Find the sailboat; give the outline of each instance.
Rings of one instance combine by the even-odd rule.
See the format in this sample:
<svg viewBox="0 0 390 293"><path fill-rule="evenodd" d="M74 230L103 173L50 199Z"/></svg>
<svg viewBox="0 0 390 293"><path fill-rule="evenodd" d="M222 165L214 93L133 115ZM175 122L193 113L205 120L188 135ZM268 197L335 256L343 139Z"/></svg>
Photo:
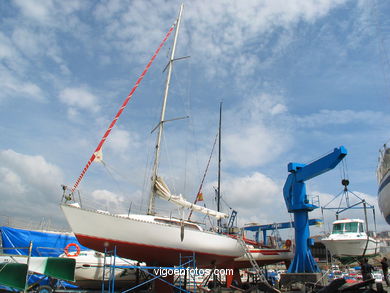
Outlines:
<svg viewBox="0 0 390 293"><path fill-rule="evenodd" d="M157 215L155 211L155 198L159 197L181 207L213 217L218 221L229 216L217 210L217 211L189 202L180 195L174 195L158 173L160 150L160 144L164 126L166 105L175 53L183 6L181 6L179 14L174 26L176 27L170 59L167 68L167 75L161 112L160 121L156 128L157 132L153 169L151 179L151 188L147 214L113 214L106 211L87 209L74 199L74 193L83 176L90 165L101 158L101 148L111 130L114 125L160 49L173 29L170 30L123 104L69 194L65 188L61 208L73 232L81 244L94 250L102 252L115 250L116 255L146 263L150 265L170 266L179 264L181 256L195 256L197 267L222 266L226 265L232 267L251 266L249 260L239 258L245 255L245 249L251 249L258 253L256 260L262 266L263 256L267 263L275 263L281 261L280 252L275 254L273 249L264 248L262 253L251 246L243 247L237 236L222 233L221 228L207 230L195 222L187 220ZM277 256L272 260L271 254ZM291 259L290 255L286 258Z"/></svg>
<svg viewBox="0 0 390 293"><path fill-rule="evenodd" d="M190 209L219 219L229 217L226 214L197 205L185 200L181 195L173 195L163 180L158 174L160 145L165 119L165 113L176 46L183 7L182 5L175 25L176 29L170 59L167 68L167 76L160 120L158 126L150 196L147 214L129 214L123 215L82 208L78 202L73 202L73 194L65 196L66 201L60 205L67 220L79 242L83 245L98 251L112 250L115 248L116 254L122 257L147 262L148 264L171 265L178 263L180 254L195 254L198 265L210 265L224 262L243 255L243 251L236 239L213 231L206 231L196 223L170 217L156 216L155 209L155 201L156 195L181 207ZM94 154L94 160L101 155L101 146Z"/></svg>

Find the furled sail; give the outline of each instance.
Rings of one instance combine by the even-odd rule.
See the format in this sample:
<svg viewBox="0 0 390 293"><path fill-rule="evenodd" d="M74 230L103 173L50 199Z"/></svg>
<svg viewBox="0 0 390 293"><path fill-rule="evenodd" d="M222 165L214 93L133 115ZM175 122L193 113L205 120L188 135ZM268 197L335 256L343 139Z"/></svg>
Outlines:
<svg viewBox="0 0 390 293"><path fill-rule="evenodd" d="M194 204L186 200L181 196L183 195L172 195L168 187L161 177L157 177L155 185L155 190L157 195L166 200L174 203L183 207L188 208L194 211L198 212L215 217L216 219L227 218L228 216L227 214L223 213L203 207L199 205Z"/></svg>

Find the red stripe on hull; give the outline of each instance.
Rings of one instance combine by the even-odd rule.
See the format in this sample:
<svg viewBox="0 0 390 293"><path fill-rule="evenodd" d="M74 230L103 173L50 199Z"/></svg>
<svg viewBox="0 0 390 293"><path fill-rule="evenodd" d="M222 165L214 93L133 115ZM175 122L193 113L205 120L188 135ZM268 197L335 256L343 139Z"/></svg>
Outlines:
<svg viewBox="0 0 390 293"><path fill-rule="evenodd" d="M279 255L279 253L283 253L290 252L289 250L279 250L273 249L271 250L250 250L251 253L260 253L264 255Z"/></svg>
<svg viewBox="0 0 390 293"><path fill-rule="evenodd" d="M224 265L228 268L235 268L239 269L250 268L252 267L251 263L248 261L235 261L235 262L227 264ZM290 259L283 260L277 259L279 260L272 260L267 259L269 260L256 261L260 267L262 266L274 264L284 262L290 262ZM287 264L286 267L288 267Z"/></svg>
<svg viewBox="0 0 390 293"><path fill-rule="evenodd" d="M134 243L120 241L116 240L99 238L95 237L78 234L76 234L77 239L82 245L94 250L101 251L99 252L112 251L116 246L116 254L121 257L138 261L145 262L150 265L169 266L179 265L180 260L180 254L183 256L192 256L194 252L192 251L170 248ZM236 258L231 256L217 255L200 252L195 252L196 262L196 266L209 266L213 263L219 264L228 262Z"/></svg>

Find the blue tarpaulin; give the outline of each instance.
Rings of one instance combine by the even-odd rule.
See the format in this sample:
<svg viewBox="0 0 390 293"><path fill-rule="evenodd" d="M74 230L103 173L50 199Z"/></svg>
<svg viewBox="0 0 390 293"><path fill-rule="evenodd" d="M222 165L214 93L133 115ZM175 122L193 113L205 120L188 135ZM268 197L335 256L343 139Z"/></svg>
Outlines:
<svg viewBox="0 0 390 293"><path fill-rule="evenodd" d="M89 249L81 245L73 234L69 233L51 232L46 232L18 229L4 226L0 227L2 239L3 248L28 248L31 240L33 243L32 256L56 257L63 253L66 246L71 243L75 243L79 246L81 250L89 250ZM28 255L28 249L5 249L3 253L10 254Z"/></svg>
<svg viewBox="0 0 390 293"><path fill-rule="evenodd" d="M19 248L17 249L4 249L3 253L7 254L28 255L28 249L31 240L33 242L31 255L34 256L53 257L57 257L64 252L64 249L68 244L73 243L77 244L81 250L89 250L89 249L81 245L73 234L69 233L34 231L30 230L18 229L4 226L0 228L3 248ZM47 277L45 278L41 275L34 274L29 276L28 282L30 285L41 279L40 285L48 285L49 281ZM68 288L77 288L77 286L61 281L61 285ZM10 290L12 289L1 286L0 287ZM19 249L24 248L26 249Z"/></svg>

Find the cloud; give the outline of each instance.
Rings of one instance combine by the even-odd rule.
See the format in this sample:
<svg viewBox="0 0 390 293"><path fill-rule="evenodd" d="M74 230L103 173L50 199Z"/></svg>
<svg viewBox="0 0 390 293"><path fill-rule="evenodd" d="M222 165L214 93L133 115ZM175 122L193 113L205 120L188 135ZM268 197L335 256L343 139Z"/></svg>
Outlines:
<svg viewBox="0 0 390 293"><path fill-rule="evenodd" d="M123 201L123 197L116 194L107 190L96 190L91 193L93 200L94 199L100 202L107 203L111 203L117 205L122 203Z"/></svg>
<svg viewBox="0 0 390 293"><path fill-rule="evenodd" d="M63 219L62 215L59 211L59 205L61 197L61 193L60 186L63 182L63 173L58 167L48 162L41 156L35 156L18 153L13 150L0 150L0 161L1 165L0 170L0 192L2 195L2 202L0 206L0 213L11 217L18 217L29 218L36 221L44 218L49 218L58 223L63 223Z"/></svg>
<svg viewBox="0 0 390 293"><path fill-rule="evenodd" d="M224 174L222 178L221 187L221 192L223 199L223 203L227 203L230 207L238 212L239 225L251 222L272 223L276 221L284 221L288 220L288 216L287 211L282 213L275 213L276 210L285 209L285 207L280 184L264 174L258 172L254 172L247 176L233 176ZM204 190L213 190L212 186L216 186L218 182L211 182L205 186ZM225 204L223 204L224 210L226 212ZM205 195L206 199L210 196Z"/></svg>
<svg viewBox="0 0 390 293"><path fill-rule="evenodd" d="M275 121L283 120L285 118L278 116L287 112L287 108L284 104L282 97L278 95L262 94L248 98L244 98L245 102L237 106L234 110L230 110L227 114L227 126L223 136L223 146L225 154L225 160L227 164L242 167L248 167L259 166L272 161L282 153L288 151L286 147L291 139L288 131L288 127L282 126L281 128Z"/></svg>
<svg viewBox="0 0 390 293"><path fill-rule="evenodd" d="M189 2L185 4L182 30L180 37L180 42L190 48L191 54L206 70L210 76L216 77L220 75L229 77L233 79L252 75L255 69L263 62L262 58L267 49L264 45L274 41L274 31L288 31L302 21L312 23L328 14L330 10L334 9L343 5L346 0L300 1L292 1L287 4L283 1L239 1L228 4L224 1L208 1L204 0ZM121 7L118 1L109 1L98 3L95 8L94 15L97 21L106 24L104 35L111 50L113 45L120 53L126 56L143 53L147 48L155 48L164 35L167 28L167 18L174 22L175 12L180 8L176 2L167 2L162 5L160 1L134 1L125 8ZM278 40L278 51L282 51L293 39L286 34ZM149 21L142 21L147 14ZM158 5L159 9L152 9ZM106 50L110 49L106 46Z"/></svg>
<svg viewBox="0 0 390 293"><path fill-rule="evenodd" d="M88 90L84 87L80 87L76 88L66 88L62 90L59 94L59 98L61 102L69 106L69 118L75 117L79 110L85 110L94 113L100 112L100 107L98 104L98 98Z"/></svg>
<svg viewBox="0 0 390 293"><path fill-rule="evenodd" d="M23 15L29 17L30 17L41 22L46 22L50 16L50 10L52 10L53 6L53 1L34 1L26 0L28 1L20 0L14 0L14 3L20 8Z"/></svg>
<svg viewBox="0 0 390 293"><path fill-rule="evenodd" d="M86 5L83 1L71 0L65 2L57 0L38 1L30 0L14 0L14 4L19 8L24 17L25 17L42 26L48 26L60 28L61 23L64 28L68 27L73 24L74 19L71 18L72 14L83 9ZM65 26L66 20L68 20L67 25L69 26Z"/></svg>
<svg viewBox="0 0 390 293"><path fill-rule="evenodd" d="M130 152L134 152L134 149L139 145L138 136L136 133L131 133L128 131L117 128L112 130L109 140L107 142L106 146L118 154L122 154Z"/></svg>
<svg viewBox="0 0 390 293"><path fill-rule="evenodd" d="M25 81L10 74L9 70L5 70L0 66L0 82L2 89L0 95L0 99L10 99L13 97L28 99L40 102L46 101L46 97L42 89L38 85L34 83L29 81Z"/></svg>
<svg viewBox="0 0 390 293"><path fill-rule="evenodd" d="M333 110L323 109L318 112L310 114L302 117L298 116L294 117L295 122L302 127L313 128L317 128L321 126L328 125L338 125L356 123L360 123L368 125L377 125L383 123L390 122L390 118L382 112L377 112L369 110L363 111L356 111L347 109L345 110Z"/></svg>
<svg viewBox="0 0 390 293"><path fill-rule="evenodd" d="M281 142L286 138L281 134L276 134L274 130L270 130L261 125L256 126L248 125L243 127L240 132L226 134L224 140L224 146L226 150L226 158L227 164L233 164L240 167L248 167L259 166L269 162L276 158L280 154L286 150L285 145Z"/></svg>

